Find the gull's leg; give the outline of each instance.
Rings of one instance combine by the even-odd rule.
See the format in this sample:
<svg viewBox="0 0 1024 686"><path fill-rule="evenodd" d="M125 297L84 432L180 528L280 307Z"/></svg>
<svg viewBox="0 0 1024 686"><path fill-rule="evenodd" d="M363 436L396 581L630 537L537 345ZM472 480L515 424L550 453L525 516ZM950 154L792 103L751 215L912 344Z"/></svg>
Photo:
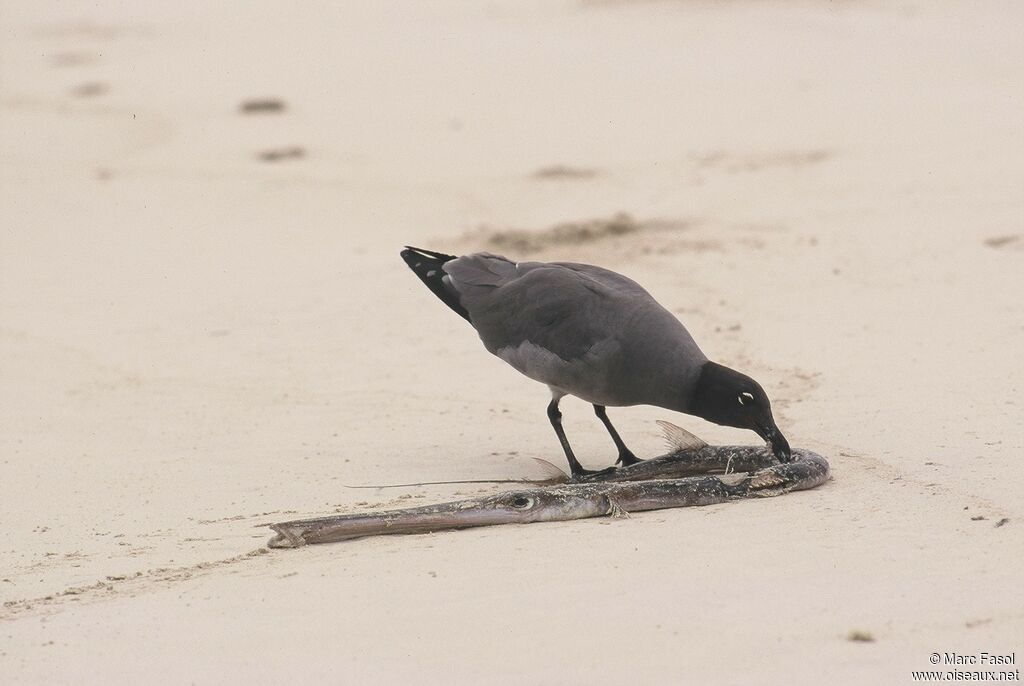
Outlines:
<svg viewBox="0 0 1024 686"><path fill-rule="evenodd" d="M575 456L567 439L561 423L562 414L558 408L560 396L552 398L547 408L547 415L553 427L562 447L570 466L571 476L574 480L592 475L610 472L615 468L610 468L596 472L592 470L584 469Z"/></svg>
<svg viewBox="0 0 1024 686"><path fill-rule="evenodd" d="M624 443L616 430L611 423L607 415L605 406L593 404L596 416L600 419L609 433L619 453L616 464L624 466L629 466L642 461L633 454Z"/></svg>

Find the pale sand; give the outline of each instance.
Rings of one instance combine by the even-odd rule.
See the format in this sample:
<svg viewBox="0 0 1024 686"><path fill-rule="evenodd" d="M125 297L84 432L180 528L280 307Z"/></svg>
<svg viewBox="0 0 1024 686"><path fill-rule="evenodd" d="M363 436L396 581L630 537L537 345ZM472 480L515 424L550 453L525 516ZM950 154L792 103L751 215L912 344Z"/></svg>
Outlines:
<svg viewBox="0 0 1024 686"><path fill-rule="evenodd" d="M907 683L933 651L1024 653L1022 450L1024 179L1024 7L1018 2L874 2L405 3L307 7L260 1L211 10L207 3L4 3L0 16L0 523L0 681L7 683L820 683ZM510 256L597 262L632 275L681 316L708 354L763 381L789 440L830 457L835 480L820 489L783 498L599 520L376 539L249 556L269 538L268 520L446 499L491 487L447 486L382 492L345 490L341 484L531 475L531 457L562 459L543 412L548 393L486 353L471 330L424 289L397 257L403 243L456 252L485 248L497 233L612 217L627 211L640 230L586 240L502 244ZM638 454L658 454L657 417L682 424L710 441L755 442L757 437L648 407L610 412ZM587 405L565 402L567 430L587 466L606 466L614 450ZM284 113L240 114L245 99L281 97ZM304 155L263 163L259 152L298 148ZM848 641L852 630L870 632L875 642Z"/></svg>

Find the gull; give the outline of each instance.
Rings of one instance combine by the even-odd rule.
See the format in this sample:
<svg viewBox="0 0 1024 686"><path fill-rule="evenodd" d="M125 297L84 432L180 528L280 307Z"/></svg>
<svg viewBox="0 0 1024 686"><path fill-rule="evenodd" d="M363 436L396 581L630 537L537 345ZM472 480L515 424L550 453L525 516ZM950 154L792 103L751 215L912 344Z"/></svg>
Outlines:
<svg viewBox="0 0 1024 686"><path fill-rule="evenodd" d="M708 359L683 324L636 282L618 273L596 266L566 262L514 262L504 257L481 251L459 257L407 246L400 255L422 282L446 305L473 325L486 349L529 378L548 385L552 395L546 411L575 479L599 473L582 468L563 431L559 401L568 394L590 402L618 450L617 464L627 466L641 461L630 451L608 418L606 407L650 405L695 416L720 425L753 430L768 443L779 461L791 460L790 446L773 419L770 402L763 388L749 376Z"/></svg>

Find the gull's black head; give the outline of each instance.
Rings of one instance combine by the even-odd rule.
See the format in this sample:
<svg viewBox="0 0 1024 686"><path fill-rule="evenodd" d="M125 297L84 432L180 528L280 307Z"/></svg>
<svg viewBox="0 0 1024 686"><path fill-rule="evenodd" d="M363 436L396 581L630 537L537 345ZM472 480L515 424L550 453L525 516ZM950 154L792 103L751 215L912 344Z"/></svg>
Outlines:
<svg viewBox="0 0 1024 686"><path fill-rule="evenodd" d="M752 430L771 445L773 452L780 461L789 461L791 457L790 446L774 422L769 399L760 385L750 377L724 366L708 361L703 367L696 386L690 413L721 425Z"/></svg>

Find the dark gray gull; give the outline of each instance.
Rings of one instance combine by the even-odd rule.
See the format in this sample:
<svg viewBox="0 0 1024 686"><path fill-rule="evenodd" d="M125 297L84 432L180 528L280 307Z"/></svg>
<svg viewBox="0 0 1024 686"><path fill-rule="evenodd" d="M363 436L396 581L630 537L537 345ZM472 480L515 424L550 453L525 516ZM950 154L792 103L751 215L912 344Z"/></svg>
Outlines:
<svg viewBox="0 0 1024 686"><path fill-rule="evenodd" d="M619 452L617 464L630 465L640 461L627 447L607 417L606 406L651 405L693 415L718 424L753 430L768 443L779 460L790 461L790 446L774 422L768 396L756 381L737 371L708 360L685 327L636 282L613 271L591 265L562 262L516 262L485 252L458 257L407 246L400 256L435 295L476 329L486 349L526 376L549 386L553 397L546 410L575 478L595 473L584 469L576 458L562 428L559 400L569 394L591 403Z"/></svg>

